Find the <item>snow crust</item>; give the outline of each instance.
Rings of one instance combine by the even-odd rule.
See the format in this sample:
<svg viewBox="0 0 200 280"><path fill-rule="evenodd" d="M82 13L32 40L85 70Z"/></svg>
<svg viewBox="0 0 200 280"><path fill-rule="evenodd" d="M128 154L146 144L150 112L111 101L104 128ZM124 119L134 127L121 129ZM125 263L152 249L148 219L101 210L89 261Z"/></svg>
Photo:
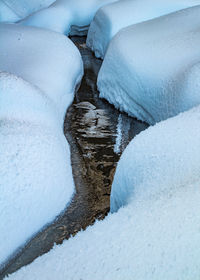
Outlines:
<svg viewBox="0 0 200 280"><path fill-rule="evenodd" d="M65 114L66 108L70 105L73 100L75 88L80 83L83 73L83 63L79 51L68 38L60 34L46 30L32 27L21 26L12 24L0 24L0 36L1 40L0 45L0 70L12 73L22 78L42 90L56 105L61 117L62 122Z"/></svg>
<svg viewBox="0 0 200 280"><path fill-rule="evenodd" d="M90 26L87 39L87 46L92 49L95 53L96 57L104 58L106 51L110 41L119 30L128 26L145 21L164 15L186 8L194 6L200 4L200 0L171 0L167 1L153 0L122 0L102 7L96 14Z"/></svg>
<svg viewBox="0 0 200 280"><path fill-rule="evenodd" d="M118 166L113 185L111 203L114 211L128 202L127 206L121 208L117 213L111 214L103 221L99 222L67 241L61 246L56 246L47 254L40 257L30 265L23 268L8 278L18 280L26 279L33 280L47 279L56 279L61 280L66 279L75 280L79 279L88 280L93 279L95 274L95 280L105 279L128 280L144 280L148 279L155 280L161 279L186 280L199 280L200 268L199 264L200 252L199 246L200 238L199 224L200 220L200 193L199 189L200 181L200 156L199 151L200 135L199 131L200 119L200 106L176 117L160 123L148 129L139 135L130 143L122 157ZM123 201L118 198L122 195ZM130 194L130 199L126 200Z"/></svg>
<svg viewBox="0 0 200 280"><path fill-rule="evenodd" d="M47 7L55 1L56 0L36 0L32 1L28 0L1 0L0 5L0 22L15 22L26 17L34 12L35 12L43 8Z"/></svg>
<svg viewBox="0 0 200 280"><path fill-rule="evenodd" d="M199 93L200 87L200 55L199 51L200 35L200 6L196 6L191 8L186 9L149 21L128 27L120 31L113 39L110 44L98 76L98 88L100 92L100 97L106 99L116 107L139 119L148 123L152 124L176 115L193 107L200 103L200 97Z"/></svg>
<svg viewBox="0 0 200 280"><path fill-rule="evenodd" d="M21 24L25 25L41 27L49 29L68 35L82 35L87 33L88 27L92 20L97 10L104 5L117 1L118 0L75 0L77 1L71 0L58 0L47 8L33 14L28 17L21 22Z"/></svg>
<svg viewBox="0 0 200 280"><path fill-rule="evenodd" d="M75 190L72 174L69 146L63 133L63 119L65 111L72 101L75 89L80 81L83 71L82 61L79 52L69 39L60 34L40 29L12 24L0 24L0 132L0 241L0 268L4 266L11 256L17 252L30 238L58 216L68 205Z"/></svg>

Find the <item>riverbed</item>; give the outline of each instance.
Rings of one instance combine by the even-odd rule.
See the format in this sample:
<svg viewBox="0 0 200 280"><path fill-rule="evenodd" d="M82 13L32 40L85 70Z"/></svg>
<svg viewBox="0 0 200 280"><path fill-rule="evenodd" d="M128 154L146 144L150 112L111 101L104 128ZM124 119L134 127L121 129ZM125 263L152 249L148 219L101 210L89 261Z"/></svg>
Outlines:
<svg viewBox="0 0 200 280"><path fill-rule="evenodd" d="M74 102L67 111L64 124L64 133L70 145L73 175L76 188L76 193L71 203L66 209L54 222L43 229L35 236L9 260L2 271L0 271L0 280L7 274L17 270L21 267L30 263L39 256L47 252L56 244L60 244L65 240L76 234L78 231L83 230L94 223L96 219L104 219L110 208L110 195L113 178L117 164L121 154L130 141L139 133L148 127L147 124L140 122L124 113L121 113L106 101L99 98L99 94L96 85L97 75L103 61L96 58L93 54L86 46L86 37L71 37L72 40L79 49L83 58L85 73L81 84L75 95Z"/></svg>

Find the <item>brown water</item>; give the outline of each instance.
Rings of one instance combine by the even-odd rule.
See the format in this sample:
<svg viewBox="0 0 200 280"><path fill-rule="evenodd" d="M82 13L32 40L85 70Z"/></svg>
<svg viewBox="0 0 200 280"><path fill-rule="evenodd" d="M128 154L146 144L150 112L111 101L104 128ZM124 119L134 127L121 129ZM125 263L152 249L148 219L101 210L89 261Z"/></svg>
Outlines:
<svg viewBox="0 0 200 280"><path fill-rule="evenodd" d="M11 273L23 266L30 263L39 256L47 252L53 247L54 243L61 244L64 239L68 239L71 235L75 235L79 230L84 229L89 225L92 225L96 219L103 219L107 214L109 210L109 200L112 182L117 163L122 152L133 137L140 132L148 127L147 125L127 116L126 114L122 114L112 106L105 101L100 99L96 86L97 75L101 65L102 61L95 58L91 52L86 48L85 41L86 37L73 37L72 39L81 52L84 63L85 73L80 87L76 95L73 103L67 112L64 124L64 132L66 137L70 144L71 150L72 167L76 189L76 193L69 207L51 224L45 228L33 238L22 248L15 255L5 266L0 272L0 280L7 274Z"/></svg>

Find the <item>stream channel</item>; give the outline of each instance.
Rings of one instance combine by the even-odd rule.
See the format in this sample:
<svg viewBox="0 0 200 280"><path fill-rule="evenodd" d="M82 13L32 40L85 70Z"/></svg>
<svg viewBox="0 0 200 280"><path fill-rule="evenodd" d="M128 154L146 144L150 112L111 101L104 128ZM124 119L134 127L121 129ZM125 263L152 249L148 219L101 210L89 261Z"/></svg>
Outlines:
<svg viewBox="0 0 200 280"><path fill-rule="evenodd" d="M103 219L109 211L109 202L112 182L118 160L121 154L129 142L139 133L148 127L145 123L140 122L124 113L121 113L106 101L99 98L99 94L97 90L96 83L98 72L101 66L102 61L96 58L93 54L86 46L86 37L72 37L71 39L80 50L84 64L85 73L80 87L78 91L75 95L74 102L67 111L64 124L64 133L70 145L73 175L76 188L76 193L70 204L64 212L52 223L44 228L36 235L10 259L0 272L0 279L3 279L5 275L9 274L30 263L39 256L47 252L56 244L61 244L64 240L73 236L79 231L94 223L96 219Z"/></svg>

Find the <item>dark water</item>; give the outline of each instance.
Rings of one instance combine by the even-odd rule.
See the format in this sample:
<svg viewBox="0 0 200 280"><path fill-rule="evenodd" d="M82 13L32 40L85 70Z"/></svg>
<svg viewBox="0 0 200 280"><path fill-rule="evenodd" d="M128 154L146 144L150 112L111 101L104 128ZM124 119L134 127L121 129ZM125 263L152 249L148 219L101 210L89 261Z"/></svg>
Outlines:
<svg viewBox="0 0 200 280"><path fill-rule="evenodd" d="M86 37L75 37L71 38L80 50L84 61L85 73L80 87L75 97L74 102L69 109L66 115L64 126L64 132L66 137L70 144L71 150L72 167L76 189L76 193L69 207L50 225L43 230L28 242L6 265L0 273L0 280L7 274L11 273L23 266L30 263L37 257L47 252L53 247L54 243L60 244L66 239L75 234L82 229L85 229L88 225L92 225L96 219L103 219L107 214L109 210L109 199L113 177L117 163L122 152L133 137L141 131L147 128L147 125L127 116L126 114L122 114L112 106L103 100L99 99L96 84L97 75L101 65L102 61L95 58L91 52L86 48L85 41Z"/></svg>

